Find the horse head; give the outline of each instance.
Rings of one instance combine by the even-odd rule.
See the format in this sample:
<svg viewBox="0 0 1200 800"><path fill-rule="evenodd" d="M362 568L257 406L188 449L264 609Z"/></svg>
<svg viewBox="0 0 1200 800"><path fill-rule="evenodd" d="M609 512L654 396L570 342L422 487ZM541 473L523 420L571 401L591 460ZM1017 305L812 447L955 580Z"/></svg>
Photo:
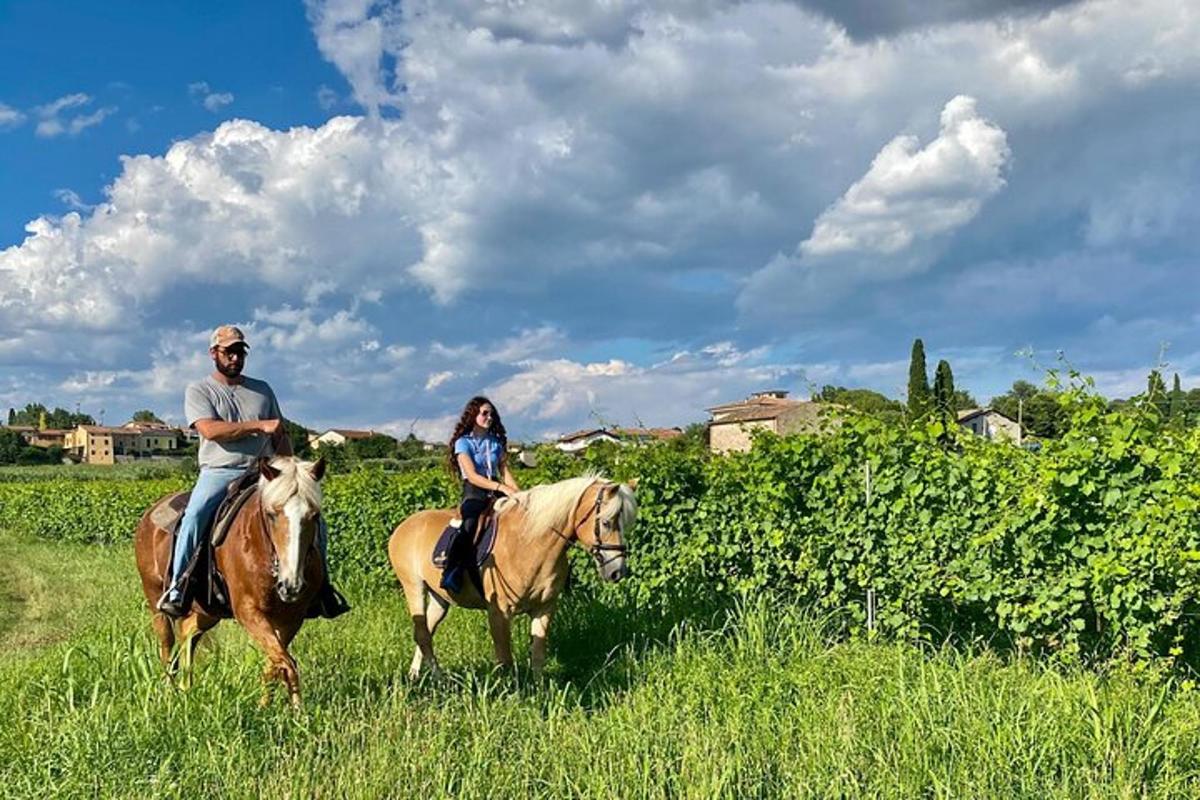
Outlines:
<svg viewBox="0 0 1200 800"><path fill-rule="evenodd" d="M595 481L596 491L589 511L577 516L575 534L579 542L592 555L602 579L615 583L631 574L627 564L627 552L626 535L631 531L636 521L637 501L634 492L637 482L635 478L626 484Z"/></svg>
<svg viewBox="0 0 1200 800"><path fill-rule="evenodd" d="M308 554L313 545L320 519L322 495L320 483L325 471L325 461L319 458L315 463L302 461L290 455L259 462L259 490L264 526L273 547L276 567L276 592L283 602L295 602L305 588L304 565Z"/></svg>

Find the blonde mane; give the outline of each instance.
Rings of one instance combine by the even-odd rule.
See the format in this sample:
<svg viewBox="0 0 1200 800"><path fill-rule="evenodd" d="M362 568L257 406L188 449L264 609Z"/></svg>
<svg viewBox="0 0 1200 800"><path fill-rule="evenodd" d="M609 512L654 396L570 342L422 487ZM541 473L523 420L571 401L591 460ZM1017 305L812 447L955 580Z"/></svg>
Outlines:
<svg viewBox="0 0 1200 800"><path fill-rule="evenodd" d="M525 518L521 534L535 538L551 531L562 531L568 525L571 515L588 489L597 483L604 483L608 480L600 474L590 473L580 477L537 486L501 500L496 504L497 513L502 515L518 507L524 511ZM601 508L601 522L609 522L620 515L619 526L623 532L631 527L636 516L637 508L636 497L628 487L618 484L618 491Z"/></svg>
<svg viewBox="0 0 1200 800"><path fill-rule="evenodd" d="M312 462L302 461L292 456L280 456L271 460L270 466L280 473L272 480L260 479L259 486L264 506L281 509L291 497L296 496L313 511L319 511L322 503L322 491L319 482L311 476Z"/></svg>

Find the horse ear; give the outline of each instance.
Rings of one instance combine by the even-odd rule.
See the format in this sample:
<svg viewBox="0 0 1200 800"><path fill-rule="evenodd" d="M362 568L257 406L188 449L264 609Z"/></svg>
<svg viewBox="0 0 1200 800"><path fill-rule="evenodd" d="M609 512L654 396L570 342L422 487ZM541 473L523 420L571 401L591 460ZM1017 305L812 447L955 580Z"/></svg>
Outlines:
<svg viewBox="0 0 1200 800"><path fill-rule="evenodd" d="M627 481L626 484L630 489L636 490L638 483L639 479L635 477Z"/></svg>
<svg viewBox="0 0 1200 800"><path fill-rule="evenodd" d="M320 457L313 465L310 471L310 474L315 481L321 481L326 471L326 462L324 457Z"/></svg>
<svg viewBox="0 0 1200 800"><path fill-rule="evenodd" d="M271 467L269 459L265 458L260 458L258 463L260 475L268 481L274 480L278 476L279 472Z"/></svg>

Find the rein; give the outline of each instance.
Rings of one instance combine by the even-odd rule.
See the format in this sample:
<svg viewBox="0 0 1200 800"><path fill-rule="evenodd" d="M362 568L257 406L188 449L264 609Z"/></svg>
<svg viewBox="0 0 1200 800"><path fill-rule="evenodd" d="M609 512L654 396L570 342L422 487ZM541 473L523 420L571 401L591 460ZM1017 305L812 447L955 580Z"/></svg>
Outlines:
<svg viewBox="0 0 1200 800"><path fill-rule="evenodd" d="M270 526L267 518L261 490L256 488L256 497L259 507L259 516L261 531L267 547L271 554L271 575L278 576L279 569L278 562L278 553L277 553L270 535Z"/></svg>

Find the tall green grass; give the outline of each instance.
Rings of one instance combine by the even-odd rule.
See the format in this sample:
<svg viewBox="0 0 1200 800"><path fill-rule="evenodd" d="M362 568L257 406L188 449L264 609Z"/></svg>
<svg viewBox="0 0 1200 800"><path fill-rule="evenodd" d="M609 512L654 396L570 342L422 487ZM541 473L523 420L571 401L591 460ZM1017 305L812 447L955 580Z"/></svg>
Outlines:
<svg viewBox="0 0 1200 800"><path fill-rule="evenodd" d="M224 622L201 649L193 688L183 692L163 682L128 549L24 541L0 534L5 579L27 588L53 561L53 591L29 590L7 609L16 622L0 633L0 797L815 797L1193 797L1200 793L1200 708L1193 693L1121 675L1054 671L1025 660L830 639L820 621L764 600L675 624L668 616L640 617L623 607L569 601L552 628L552 663L544 680L493 672L483 615L454 610L435 641L446 674L414 684L403 678L411 655L410 625L398 592L368 595L341 621L308 623L293 648L302 668L306 706L294 713L281 700L258 709L260 657L237 627ZM31 623L54 636L18 640L18 632ZM27 619L29 603L41 605L40 623ZM519 655L527 656L528 636L518 635Z"/></svg>

